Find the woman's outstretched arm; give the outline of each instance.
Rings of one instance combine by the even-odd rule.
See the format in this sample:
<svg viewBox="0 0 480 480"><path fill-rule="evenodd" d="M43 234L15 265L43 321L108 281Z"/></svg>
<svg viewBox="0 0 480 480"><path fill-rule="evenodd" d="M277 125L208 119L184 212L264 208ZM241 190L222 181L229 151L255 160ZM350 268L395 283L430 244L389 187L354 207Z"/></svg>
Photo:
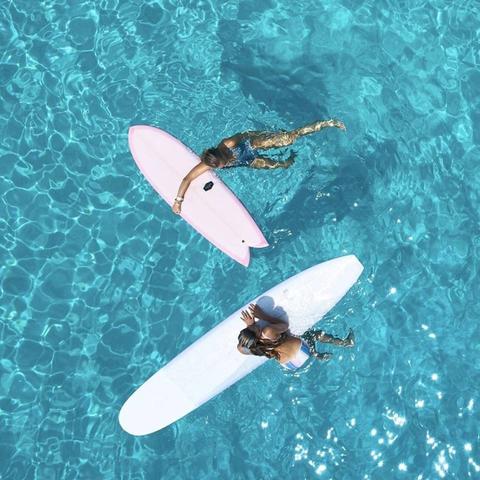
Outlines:
<svg viewBox="0 0 480 480"><path fill-rule="evenodd" d="M184 199L185 194L189 187L192 181L206 171L211 168L202 162L201 162L191 169L183 179L180 185L174 202L172 206L173 213L180 214L181 212L181 205Z"/></svg>

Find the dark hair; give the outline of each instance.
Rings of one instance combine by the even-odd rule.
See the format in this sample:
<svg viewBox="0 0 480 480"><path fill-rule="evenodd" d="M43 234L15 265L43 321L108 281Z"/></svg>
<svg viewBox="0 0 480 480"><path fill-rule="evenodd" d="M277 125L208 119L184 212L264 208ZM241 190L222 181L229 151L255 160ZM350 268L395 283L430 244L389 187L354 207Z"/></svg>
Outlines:
<svg viewBox="0 0 480 480"><path fill-rule="evenodd" d="M244 347L249 348L255 343L257 339L256 335L254 331L248 328L244 328L246 329L241 330L238 336L238 342L240 346Z"/></svg>
<svg viewBox="0 0 480 480"><path fill-rule="evenodd" d="M277 347L284 343L285 339L285 335L283 332L278 339L274 341L257 337L255 332L247 327L247 328L241 330L238 336L238 341L240 346L248 348L251 354L258 356L265 356L268 358L274 358L279 361L280 356L276 350Z"/></svg>
<svg viewBox="0 0 480 480"><path fill-rule="evenodd" d="M219 148L209 148L202 153L200 157L202 162L208 166L213 168L217 168L225 165L232 160L232 156L223 150Z"/></svg>

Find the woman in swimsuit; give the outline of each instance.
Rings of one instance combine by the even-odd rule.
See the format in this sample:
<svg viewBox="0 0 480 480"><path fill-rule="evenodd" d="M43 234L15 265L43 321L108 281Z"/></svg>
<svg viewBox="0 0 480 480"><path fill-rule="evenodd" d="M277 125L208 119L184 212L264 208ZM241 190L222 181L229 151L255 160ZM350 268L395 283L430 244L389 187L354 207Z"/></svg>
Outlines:
<svg viewBox="0 0 480 480"><path fill-rule="evenodd" d="M338 346L349 347L354 347L354 337L352 329L345 339L337 338L321 330L309 330L300 337L291 334L288 329L288 323L284 321L267 314L258 305L250 304L248 311L242 311L242 319L248 326L239 333L237 349L242 353L276 359L284 367L290 370L296 370L304 365L311 356L321 360L329 360L333 354L327 353L319 353L316 349L315 342L328 343Z"/></svg>
<svg viewBox="0 0 480 480"><path fill-rule="evenodd" d="M269 132L263 132L251 131L237 134L231 137L223 139L216 147L205 150L200 156L201 162L194 167L190 171L183 179L179 187L172 209L177 214L181 214L181 207L186 191L193 180L209 169L238 167L243 166L258 169L264 169L287 168L294 163L295 154L292 152L286 161L278 161L259 154L257 150L285 147L294 143L299 137L313 133L327 127L335 127L346 131L345 125L341 121L335 120L327 121L319 121L291 131Z"/></svg>

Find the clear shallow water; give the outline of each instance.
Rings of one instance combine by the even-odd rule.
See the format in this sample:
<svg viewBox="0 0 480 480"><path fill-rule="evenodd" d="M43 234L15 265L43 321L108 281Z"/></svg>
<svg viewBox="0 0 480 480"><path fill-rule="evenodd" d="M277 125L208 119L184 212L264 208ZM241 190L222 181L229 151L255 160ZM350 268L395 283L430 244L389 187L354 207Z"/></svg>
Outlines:
<svg viewBox="0 0 480 480"><path fill-rule="evenodd" d="M0 182L1 186L0 477L5 479L206 478L474 478L480 473L479 416L479 227L480 59L478 31L480 6L477 1L369 2L278 2L154 3L105 1L97 2L1 2L0 7ZM341 335L353 326L358 344L354 351L339 352L328 365L317 364L301 376L286 375L272 362L174 426L139 440L124 433L117 423L118 410L131 391L185 347L255 295L305 267L345 253L355 253L366 267L363 277L341 305L324 320L328 330ZM249 270L235 264L174 217L138 173L127 149L127 129L130 124L149 123L167 129L197 151L238 130L296 127L313 119L341 117L349 132L326 131L302 140L295 147L299 155L296 165L285 172L222 171L222 175L259 222L272 246L255 252Z"/></svg>

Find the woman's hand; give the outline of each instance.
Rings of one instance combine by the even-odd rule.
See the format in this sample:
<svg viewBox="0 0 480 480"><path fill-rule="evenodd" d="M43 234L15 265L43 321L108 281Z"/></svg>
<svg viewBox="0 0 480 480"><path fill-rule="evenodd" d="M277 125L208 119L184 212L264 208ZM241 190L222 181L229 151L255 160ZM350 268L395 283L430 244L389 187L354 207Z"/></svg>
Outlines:
<svg viewBox="0 0 480 480"><path fill-rule="evenodd" d="M172 210L175 214L179 215L181 212L181 202L179 202L175 200L172 206Z"/></svg>
<svg viewBox="0 0 480 480"><path fill-rule="evenodd" d="M244 310L241 313L241 317L242 321L244 321L247 326L253 325L255 322L255 318L253 314L251 313L250 306L248 311Z"/></svg>
<svg viewBox="0 0 480 480"><path fill-rule="evenodd" d="M249 311L252 316L257 318L259 319L263 319L265 315L265 313L259 305L253 303L249 305Z"/></svg>

